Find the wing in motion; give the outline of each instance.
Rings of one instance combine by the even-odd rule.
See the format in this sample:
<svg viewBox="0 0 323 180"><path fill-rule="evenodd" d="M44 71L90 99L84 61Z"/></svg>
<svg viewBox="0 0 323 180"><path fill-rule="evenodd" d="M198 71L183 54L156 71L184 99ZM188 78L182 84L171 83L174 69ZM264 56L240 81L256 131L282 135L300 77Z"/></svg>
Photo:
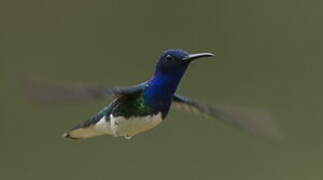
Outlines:
<svg viewBox="0 0 323 180"><path fill-rule="evenodd" d="M34 100L38 102L52 104L72 103L85 102L89 101L98 100L113 99L121 96L126 94L130 94L140 89L145 85L144 83L134 86L126 87L122 87L104 88L87 86L80 84L56 85L51 83L47 83L43 81L38 81L28 79L30 80L24 80L23 84L25 89L27 90L27 94Z"/></svg>
<svg viewBox="0 0 323 180"><path fill-rule="evenodd" d="M248 131L253 134L268 137L272 139L279 139L279 134L273 121L271 114L267 112L263 111L259 111L241 107L229 105L218 105L213 107L181 96L175 95L173 101L172 108L178 110L183 110L189 112L201 113L217 119L229 124L233 125L237 127Z"/></svg>

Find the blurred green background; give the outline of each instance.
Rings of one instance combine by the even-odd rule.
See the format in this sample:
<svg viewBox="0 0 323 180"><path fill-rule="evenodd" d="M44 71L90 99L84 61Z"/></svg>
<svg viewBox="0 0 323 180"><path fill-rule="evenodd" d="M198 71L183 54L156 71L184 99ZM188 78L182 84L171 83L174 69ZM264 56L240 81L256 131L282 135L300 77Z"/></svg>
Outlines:
<svg viewBox="0 0 323 180"><path fill-rule="evenodd" d="M91 1L33 0L1 0L0 7L1 116L0 127L0 179L79 179L91 179L95 180L108 179L173 179L270 180L318 180L323 178L322 108L323 96L322 73L323 45L323 1L315 0L274 0L270 1L260 0L235 1L231 0L159 1L139 1L95 0ZM170 48L181 48L193 53L206 51L217 52L217 57L212 61L201 61L192 65L184 78L178 91L181 94L213 104L235 104L248 107L261 108L273 112L284 136L281 142L273 143L259 137L251 136L214 120L179 112L171 112L164 123L151 131L138 135L129 141L122 138L100 137L81 142L66 141L60 138L62 132L87 118L108 103L103 101L73 106L52 107L31 103L25 95L18 79L23 74L28 74L58 82L79 82L104 85L131 85L148 79L152 72L155 60L161 51Z"/></svg>

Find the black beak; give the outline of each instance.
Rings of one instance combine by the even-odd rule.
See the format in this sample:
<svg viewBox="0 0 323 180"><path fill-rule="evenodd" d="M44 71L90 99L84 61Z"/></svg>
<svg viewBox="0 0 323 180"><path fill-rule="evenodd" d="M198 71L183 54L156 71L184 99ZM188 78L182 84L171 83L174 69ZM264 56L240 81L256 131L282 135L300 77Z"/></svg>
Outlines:
<svg viewBox="0 0 323 180"><path fill-rule="evenodd" d="M190 62L196 59L204 57L211 57L215 56L214 54L210 53L198 53L196 54L191 54L187 56L182 60L187 61L189 61Z"/></svg>

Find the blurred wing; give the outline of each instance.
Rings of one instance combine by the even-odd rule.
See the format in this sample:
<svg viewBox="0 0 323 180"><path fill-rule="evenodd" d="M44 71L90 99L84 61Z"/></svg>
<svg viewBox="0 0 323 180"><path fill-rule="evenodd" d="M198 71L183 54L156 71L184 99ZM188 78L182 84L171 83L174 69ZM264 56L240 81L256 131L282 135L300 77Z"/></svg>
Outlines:
<svg viewBox="0 0 323 180"><path fill-rule="evenodd" d="M263 111L254 110L235 106L227 105L219 105L212 107L207 105L181 96L175 95L172 104L173 109L182 110L189 112L202 113L227 123L246 130L252 133L252 134L259 135L271 138L278 139L279 135L277 130L274 124L273 119L270 113Z"/></svg>
<svg viewBox="0 0 323 180"><path fill-rule="evenodd" d="M24 88L27 92L28 96L29 96L34 100L38 102L54 104L59 103L59 104L66 103L74 103L90 101L95 100L102 100L115 98L126 94L130 94L135 92L141 88L143 88L143 84L135 86L121 88L119 87L106 88L94 87L87 86L80 84L56 85L48 83L45 83L41 81L29 80L25 80L23 84L24 84Z"/></svg>

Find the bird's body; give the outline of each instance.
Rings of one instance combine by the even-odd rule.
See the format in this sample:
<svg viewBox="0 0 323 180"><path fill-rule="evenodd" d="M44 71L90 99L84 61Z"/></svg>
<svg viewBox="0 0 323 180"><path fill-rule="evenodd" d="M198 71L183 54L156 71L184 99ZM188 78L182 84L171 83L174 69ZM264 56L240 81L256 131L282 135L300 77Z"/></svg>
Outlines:
<svg viewBox="0 0 323 180"><path fill-rule="evenodd" d="M165 119L171 106L177 87L185 71L192 60L201 57L214 56L210 53L190 54L182 50L169 50L162 53L158 59L154 74L151 79L138 85L120 89L116 99L113 102L87 121L75 127L63 136L76 139L91 137L106 134L108 135L128 137L128 138L157 126L159 124Z"/></svg>

